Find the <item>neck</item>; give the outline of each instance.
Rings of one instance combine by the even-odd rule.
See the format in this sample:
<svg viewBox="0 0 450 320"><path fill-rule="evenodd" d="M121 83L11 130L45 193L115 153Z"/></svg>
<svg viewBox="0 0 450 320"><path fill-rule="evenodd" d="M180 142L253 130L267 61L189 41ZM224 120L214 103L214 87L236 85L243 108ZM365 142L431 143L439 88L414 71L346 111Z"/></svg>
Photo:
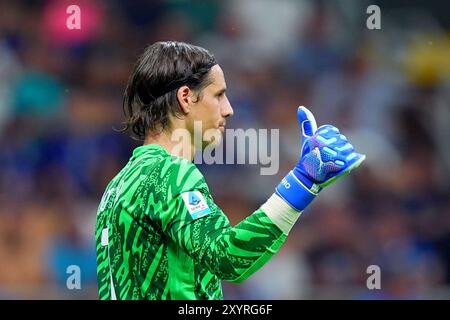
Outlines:
<svg viewBox="0 0 450 320"><path fill-rule="evenodd" d="M195 148L193 142L192 144L191 139L186 139L182 136L176 139L172 140L172 133L165 130L160 133L156 134L152 133L148 133L144 141L143 145L152 144L158 144L174 156L182 157L190 161L193 161L195 152Z"/></svg>

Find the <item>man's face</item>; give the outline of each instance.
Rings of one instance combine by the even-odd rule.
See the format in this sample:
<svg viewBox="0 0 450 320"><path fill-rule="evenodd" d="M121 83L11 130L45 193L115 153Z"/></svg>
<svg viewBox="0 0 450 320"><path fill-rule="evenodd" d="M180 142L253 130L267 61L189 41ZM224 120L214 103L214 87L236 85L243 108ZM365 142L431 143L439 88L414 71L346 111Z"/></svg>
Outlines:
<svg viewBox="0 0 450 320"><path fill-rule="evenodd" d="M204 88L197 103L194 103L189 116L191 121L191 132L196 134L204 139L202 146L203 148L211 143L216 145L220 143L221 138L225 130L226 118L233 115L233 110L226 95L226 84L223 72L219 65L215 65L211 69L209 73L211 84ZM195 127L195 122L201 122L201 133L198 127Z"/></svg>

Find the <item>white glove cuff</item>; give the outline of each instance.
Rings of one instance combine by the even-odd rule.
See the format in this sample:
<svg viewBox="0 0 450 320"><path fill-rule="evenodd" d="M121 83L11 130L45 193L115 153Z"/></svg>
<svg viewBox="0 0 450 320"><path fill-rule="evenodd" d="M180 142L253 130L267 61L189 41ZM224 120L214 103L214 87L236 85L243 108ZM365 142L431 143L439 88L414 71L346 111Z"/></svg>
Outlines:
<svg viewBox="0 0 450 320"><path fill-rule="evenodd" d="M264 212L278 228L282 231L287 235L290 231L302 212L295 209L279 196L275 193L260 207Z"/></svg>

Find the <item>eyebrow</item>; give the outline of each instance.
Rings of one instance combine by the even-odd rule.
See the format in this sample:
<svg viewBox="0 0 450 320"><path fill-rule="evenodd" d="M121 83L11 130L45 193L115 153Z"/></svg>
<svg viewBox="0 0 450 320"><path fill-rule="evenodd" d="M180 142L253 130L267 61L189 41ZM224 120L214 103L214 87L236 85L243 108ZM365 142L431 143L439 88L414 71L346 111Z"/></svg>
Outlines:
<svg viewBox="0 0 450 320"><path fill-rule="evenodd" d="M216 94L218 94L218 95L226 92L227 88L226 87L222 89L217 92Z"/></svg>

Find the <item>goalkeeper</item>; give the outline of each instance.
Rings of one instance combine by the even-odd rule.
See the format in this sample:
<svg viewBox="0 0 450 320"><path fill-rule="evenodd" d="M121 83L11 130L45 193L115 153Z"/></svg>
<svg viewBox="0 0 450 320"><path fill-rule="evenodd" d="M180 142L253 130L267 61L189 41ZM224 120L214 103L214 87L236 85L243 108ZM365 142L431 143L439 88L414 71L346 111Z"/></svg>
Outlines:
<svg viewBox="0 0 450 320"><path fill-rule="evenodd" d="M96 226L97 270L99 299L223 299L221 280L240 283L249 277L271 259L284 243L289 232L303 211L323 188L360 165L365 156L355 152L353 147L335 126L327 125L318 128L311 112L303 107L298 107L297 114L302 135L299 141L299 161L274 190L274 194L258 209L233 227L224 213L214 202L204 178L193 163L194 143L181 147L171 137L175 130L182 129L194 136L194 121L201 121L203 130L215 130L219 135L223 133L227 117L233 116L233 111L226 95L226 85L223 73L212 54L202 48L185 43L168 41L155 43L149 46L137 61L124 94L125 129L135 138L142 140L144 144L136 148L127 164L108 185L98 208ZM217 143L217 138L205 143Z"/></svg>

